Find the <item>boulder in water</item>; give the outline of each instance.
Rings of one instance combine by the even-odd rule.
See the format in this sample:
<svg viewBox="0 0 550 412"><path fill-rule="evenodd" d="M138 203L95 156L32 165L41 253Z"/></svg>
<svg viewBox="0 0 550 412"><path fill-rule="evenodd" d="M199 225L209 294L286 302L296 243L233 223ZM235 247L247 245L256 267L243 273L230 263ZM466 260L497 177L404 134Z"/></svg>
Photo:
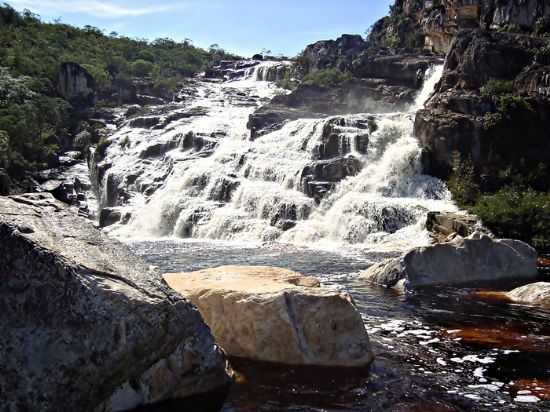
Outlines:
<svg viewBox="0 0 550 412"><path fill-rule="evenodd" d="M458 236L453 241L414 249L406 254L401 258L388 260L369 269L362 274L363 278L371 282L392 287L401 279L406 279L406 288L411 289L422 287L441 285L464 285L479 282L487 282L505 280L527 280L534 279L537 275L537 252L527 244L518 240L504 239L493 239L488 236L475 233L466 238Z"/></svg>
<svg viewBox="0 0 550 412"><path fill-rule="evenodd" d="M529 284L506 293L506 296L511 300L515 302L529 304L546 306L550 306L550 282L540 282L536 283Z"/></svg>
<svg viewBox="0 0 550 412"><path fill-rule="evenodd" d="M174 399L185 399L226 388L229 382L224 358L216 346L210 332L194 306L172 291L163 281L160 274L132 255L124 245L103 235L87 220L78 216L72 208L54 199L51 194L32 194L0 198L0 312L0 339L2 410L19 411L120 411ZM205 405L201 410L218 410L223 397L211 396L215 409Z"/></svg>
<svg viewBox="0 0 550 412"><path fill-rule="evenodd" d="M229 356L267 362L297 365L339 367L363 367L369 364L373 357L368 336L362 320L349 295L322 288L317 280L286 269L267 267L249 267L227 266L190 273L164 275L169 285L195 303L211 329L218 342Z"/></svg>

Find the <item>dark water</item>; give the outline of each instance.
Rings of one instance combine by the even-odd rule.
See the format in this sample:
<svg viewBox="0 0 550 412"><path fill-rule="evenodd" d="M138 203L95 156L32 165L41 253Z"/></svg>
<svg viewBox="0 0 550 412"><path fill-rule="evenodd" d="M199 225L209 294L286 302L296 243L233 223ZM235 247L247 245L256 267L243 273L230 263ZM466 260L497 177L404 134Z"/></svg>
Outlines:
<svg viewBox="0 0 550 412"><path fill-rule="evenodd" d="M550 311L479 298L473 289L434 289L411 295L401 295L394 291L366 285L357 278L359 272L385 256L365 253L345 254L277 245L260 246L214 242L157 241L131 243L130 247L152 264L167 272L191 271L228 264L277 266L291 269L320 278L324 285L351 293L363 317L373 345L376 358L367 375L359 377L342 375L330 370L302 370L236 361L233 366L239 373L238 384L234 386L223 412L266 411L460 411L465 410L550 411ZM514 285L499 285L504 289Z"/></svg>

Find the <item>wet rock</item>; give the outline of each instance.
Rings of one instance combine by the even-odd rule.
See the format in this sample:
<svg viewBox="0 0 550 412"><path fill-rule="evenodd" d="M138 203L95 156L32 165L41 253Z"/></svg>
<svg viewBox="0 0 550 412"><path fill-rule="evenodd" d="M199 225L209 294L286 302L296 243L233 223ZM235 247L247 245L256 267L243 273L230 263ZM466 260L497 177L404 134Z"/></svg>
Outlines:
<svg viewBox="0 0 550 412"><path fill-rule="evenodd" d="M4 169L0 169L0 196L6 196L10 194L11 179L7 173Z"/></svg>
<svg viewBox="0 0 550 412"><path fill-rule="evenodd" d="M365 278L373 282L380 280L382 284L391 286L395 279L406 279L406 288L411 289L440 285L467 285L482 282L496 282L504 280L530 280L537 277L537 252L527 244L517 240L503 239L493 239L488 236L476 233L466 238L458 236L450 242L433 245L414 249L406 254L400 259L393 259L371 268L364 274Z"/></svg>
<svg viewBox="0 0 550 412"><path fill-rule="evenodd" d="M397 286L398 282L406 278L402 265L401 258L391 258L373 265L368 269L361 273L361 278L371 283L391 288Z"/></svg>
<svg viewBox="0 0 550 412"><path fill-rule="evenodd" d="M228 381L223 357L216 348L212 336L195 308L168 288L158 273L130 253L125 246L103 235L88 221L77 216L72 209L47 194L31 194L0 199L0 273L2 277L0 309L2 313L0 344L3 372L0 376L2 404L7 410L60 411L119 411L173 399L183 399L225 387Z"/></svg>
<svg viewBox="0 0 550 412"><path fill-rule="evenodd" d="M128 126L134 128L142 128L149 129L157 125L161 122L161 117L159 116L150 116L146 117L138 117L133 119L128 122Z"/></svg>
<svg viewBox="0 0 550 412"><path fill-rule="evenodd" d="M69 101L76 110L83 111L87 110L95 106L96 100L96 85L95 81L88 71L81 66L75 63L63 63L59 69L57 81L57 89L59 94L64 98Z"/></svg>
<svg viewBox="0 0 550 412"><path fill-rule="evenodd" d="M347 157L325 160L317 161L306 167L302 173L303 179L310 177L316 180L332 182L337 182L347 177L356 175L362 168L362 162L353 156L347 156Z"/></svg>
<svg viewBox="0 0 550 412"><path fill-rule="evenodd" d="M370 52L366 52L360 56L354 61L352 71L355 76L362 78L382 78L406 85L412 88L417 89L421 87L424 74L428 68L434 65L444 63L440 57L431 55L407 54L385 54L380 51L374 55Z"/></svg>
<svg viewBox="0 0 550 412"><path fill-rule="evenodd" d="M448 236L454 233L462 237L467 237L478 231L482 228L480 220L477 216L464 213L436 212L429 212L427 216L426 229L439 238Z"/></svg>
<svg viewBox="0 0 550 412"><path fill-rule="evenodd" d="M110 226L120 222L124 224L128 222L131 216L130 214L125 212L119 208L103 208L100 213L99 218L99 226L102 228Z"/></svg>
<svg viewBox="0 0 550 412"><path fill-rule="evenodd" d="M217 340L228 355L253 360L298 365L310 365L344 367L363 367L371 363L372 357L368 336L360 316L349 295L321 288L318 281L288 270L266 267L240 267L230 266L183 274L168 274L164 276L169 285L187 297L198 306Z"/></svg>
<svg viewBox="0 0 550 412"><path fill-rule="evenodd" d="M514 302L537 305L550 306L550 282L541 282L537 283L529 284L506 293L506 296Z"/></svg>
<svg viewBox="0 0 550 412"><path fill-rule="evenodd" d="M382 80L362 79L355 79L335 87L330 88L313 85L301 85L288 95L279 95L250 115L247 126L251 131L251 136L253 140L275 130L280 129L286 122L303 118L311 119L337 115L357 113L391 112L404 107L413 102L416 91L406 86L390 84Z"/></svg>

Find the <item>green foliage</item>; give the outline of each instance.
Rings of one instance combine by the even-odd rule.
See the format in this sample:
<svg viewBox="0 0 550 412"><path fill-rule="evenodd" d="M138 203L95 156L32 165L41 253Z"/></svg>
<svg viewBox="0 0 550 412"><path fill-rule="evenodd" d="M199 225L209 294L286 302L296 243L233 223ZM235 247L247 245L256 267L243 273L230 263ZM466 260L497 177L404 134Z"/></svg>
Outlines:
<svg viewBox="0 0 550 412"><path fill-rule="evenodd" d="M194 47L190 41L176 42L170 39L158 39L152 42L120 36L116 33L107 36L100 29L90 26L79 28L59 23L51 24L41 22L37 16L28 11L20 13L8 5L0 6L0 103L0 167L5 167L13 178L26 171L44 168L54 160L61 143L70 140L66 137L76 129L80 120L66 101L57 97L56 85L58 72L62 62L72 62L80 64L94 77L100 96L111 96L130 86L133 77L152 77L155 89L166 93L176 88L182 77L192 75L223 59L237 59L219 47L209 50ZM98 147L100 153L105 151L109 143L103 140ZM103 106L114 103L104 100Z"/></svg>
<svg viewBox="0 0 550 412"><path fill-rule="evenodd" d="M474 204L479 197L480 193L480 189L476 179L476 175L472 160L468 158L464 160L458 152L453 152L453 171L448 182L449 189L453 195L454 200L461 206Z"/></svg>
<svg viewBox="0 0 550 412"><path fill-rule="evenodd" d="M481 89L481 94L484 96L498 96L513 93L513 81L502 80L494 79L490 79Z"/></svg>
<svg viewBox="0 0 550 412"><path fill-rule="evenodd" d="M296 79L292 78L290 72L286 72L284 77L280 80L277 82L277 86L280 88L288 90L295 90L299 83Z"/></svg>
<svg viewBox="0 0 550 412"><path fill-rule="evenodd" d="M527 100L520 96L506 95L500 97L498 107L500 112L504 114L508 115L519 112L534 112L532 107Z"/></svg>
<svg viewBox="0 0 550 412"><path fill-rule="evenodd" d="M483 196L471 210L481 218L485 225L499 237L513 238L523 240L541 249L550 247L550 193L537 192L531 189L524 190L510 187L504 189L493 195Z"/></svg>
<svg viewBox="0 0 550 412"><path fill-rule="evenodd" d="M352 76L350 73L341 71L333 68L334 69L326 69L317 71L309 74L304 77L302 83L305 85L313 85L323 87L336 87L348 81L352 80Z"/></svg>
<svg viewBox="0 0 550 412"><path fill-rule="evenodd" d="M31 170L45 167L58 148L60 138L66 134L66 128L70 118L69 104L62 99L51 97L35 92L30 88L37 88L40 84L27 77L13 77L4 69L0 68L0 122L2 154L0 161L4 167L12 174L18 174L25 170Z"/></svg>

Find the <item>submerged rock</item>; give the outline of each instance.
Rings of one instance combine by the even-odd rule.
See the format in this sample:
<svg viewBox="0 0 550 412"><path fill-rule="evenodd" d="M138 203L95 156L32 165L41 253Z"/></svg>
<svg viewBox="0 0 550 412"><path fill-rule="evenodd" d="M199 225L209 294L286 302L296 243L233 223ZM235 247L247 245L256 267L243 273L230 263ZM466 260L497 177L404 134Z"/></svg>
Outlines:
<svg viewBox="0 0 550 412"><path fill-rule="evenodd" d="M539 282L526 285L522 287L515 289L505 294L507 297L514 302L546 306L550 306L550 282Z"/></svg>
<svg viewBox="0 0 550 412"><path fill-rule="evenodd" d="M91 222L77 216L72 208L56 200L49 194L33 194L0 198L0 275L3 279L0 288L0 327L2 331L0 339L2 409L17 411L121 411L173 399L184 399L226 387L229 381L225 368L226 363L196 308L167 287L158 273L132 254L124 245L110 239L94 228ZM213 404L220 404L224 399L212 397ZM205 405L205 410L217 410Z"/></svg>
<svg viewBox="0 0 550 412"><path fill-rule="evenodd" d="M537 252L527 244L518 240L502 239L493 239L488 236L475 233L466 238L458 236L450 242L413 249L401 258L390 259L363 272L362 277L370 282L392 287L401 279L405 279L407 289L430 286L441 285L463 285L479 282L487 282L505 280L527 280L534 279L537 275Z"/></svg>
<svg viewBox="0 0 550 412"><path fill-rule="evenodd" d="M349 295L321 288L317 280L288 270L268 267L246 267L229 266L182 274L168 274L164 276L169 285L197 305L217 340L229 356L268 362L296 365L309 365L337 367L364 367L371 362L372 356L369 339L362 320Z"/></svg>

